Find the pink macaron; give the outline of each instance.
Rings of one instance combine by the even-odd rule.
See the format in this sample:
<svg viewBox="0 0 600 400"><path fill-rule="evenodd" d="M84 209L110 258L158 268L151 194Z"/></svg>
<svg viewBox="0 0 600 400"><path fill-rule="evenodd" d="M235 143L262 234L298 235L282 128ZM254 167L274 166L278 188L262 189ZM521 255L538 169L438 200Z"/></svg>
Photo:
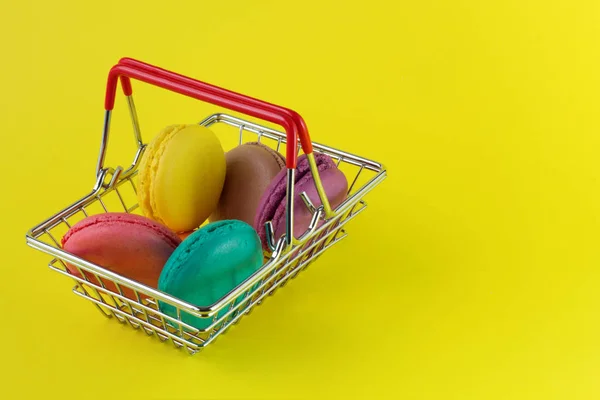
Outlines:
<svg viewBox="0 0 600 400"><path fill-rule="evenodd" d="M283 169L275 177L263 194L260 200L253 227L257 230L265 250L269 249L266 241L265 222L272 221L276 241L285 232L286 224L286 179L287 169ZM298 159L295 175L294 194L294 235L299 238L308 228L312 215L300 197L301 193L305 192L316 208L322 204L318 194L306 155L302 155ZM321 180L326 194L332 208L338 207L347 197L348 182L343 172L338 169L334 161L325 154L315 153L315 159ZM320 219L319 226L323 224L324 220Z"/></svg>
<svg viewBox="0 0 600 400"><path fill-rule="evenodd" d="M180 238L173 232L164 226L148 218L134 214L122 213L106 213L88 217L72 226L62 239L61 244L63 249L85 260L101 266L115 273L153 288L157 287L158 279L167 260L181 242ZM116 285L110 281L102 279L107 289L119 293ZM132 299L136 299L135 292L125 287L121 286L125 296ZM68 270L73 274L81 278L81 274L75 266L67 264ZM98 281L94 275L85 271L86 279L98 285Z"/></svg>

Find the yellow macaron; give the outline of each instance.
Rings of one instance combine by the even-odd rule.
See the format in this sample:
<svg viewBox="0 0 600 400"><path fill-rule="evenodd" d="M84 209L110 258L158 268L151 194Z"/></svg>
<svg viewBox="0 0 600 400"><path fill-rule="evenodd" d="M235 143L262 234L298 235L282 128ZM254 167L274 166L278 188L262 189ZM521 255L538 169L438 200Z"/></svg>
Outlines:
<svg viewBox="0 0 600 400"><path fill-rule="evenodd" d="M138 199L142 212L145 216L163 224L175 232L184 232L192 230L200 226L216 208L224 184L226 169L225 153L219 140L210 129L196 124L170 125L158 133L145 150L140 162L139 171Z"/></svg>

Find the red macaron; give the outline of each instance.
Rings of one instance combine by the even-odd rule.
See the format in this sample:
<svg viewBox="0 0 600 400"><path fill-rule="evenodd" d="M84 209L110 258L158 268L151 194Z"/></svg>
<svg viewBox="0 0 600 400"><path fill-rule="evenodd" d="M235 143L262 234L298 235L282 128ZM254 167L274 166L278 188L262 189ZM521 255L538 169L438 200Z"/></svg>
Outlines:
<svg viewBox="0 0 600 400"><path fill-rule="evenodd" d="M85 260L96 264L122 276L143 284L156 289L161 271L169 257L181 242L180 238L173 232L164 226L148 218L134 214L122 213L106 213L91 216L84 219L71 227L62 239L61 244L63 249ZM118 293L118 287L111 281L102 278L102 282L108 290ZM121 285L124 296L136 300L135 292ZM94 275L84 270L85 278L94 284L101 285ZM74 276L82 277L79 269L68 263L67 268Z"/></svg>

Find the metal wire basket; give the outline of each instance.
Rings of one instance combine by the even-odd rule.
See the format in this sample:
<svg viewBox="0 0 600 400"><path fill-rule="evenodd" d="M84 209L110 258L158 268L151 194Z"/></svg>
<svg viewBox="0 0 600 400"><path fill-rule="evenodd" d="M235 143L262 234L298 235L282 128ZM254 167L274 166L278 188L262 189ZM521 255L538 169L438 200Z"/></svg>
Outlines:
<svg viewBox="0 0 600 400"><path fill-rule="evenodd" d="M74 280L73 293L93 303L103 315L165 341L169 341L177 348L186 348L190 354L194 354L212 342L257 305L309 266L325 251L347 236L343 227L367 207L363 197L386 177L386 169L381 163L310 141L302 118L289 110L232 92L129 58L123 58L110 70L106 95L104 126L95 184L91 192L28 231L25 238L28 245L53 257L49 263L51 269ZM137 166L145 147L142 139L132 95L130 77L185 95L284 126L286 133L224 113L210 115L199 123L207 127L220 124L239 137L238 144L248 141L258 141L278 150L285 145L288 164L287 221L286 234L274 240L271 225L266 227L272 251L265 252L263 267L211 306L199 307L118 274L64 251L59 244L62 236L76 222L90 215L105 212L124 212L141 214L137 201ZM290 158L296 159L299 151L298 136L306 155L313 151L331 156L346 175L350 184L346 200L334 209L327 210L328 203L325 198L322 206L316 208L305 195L303 199L313 214L313 220L307 232L298 239L292 236L294 173L295 164L290 162ZM118 79L120 80L127 99L138 149L130 168L104 168L110 122ZM181 321L183 312L199 318L206 318L212 321L205 329L197 329ZM172 317L159 310L159 301L175 307L177 317ZM79 277L73 274L66 268L66 262L79 270ZM135 294L125 296L124 292Z"/></svg>

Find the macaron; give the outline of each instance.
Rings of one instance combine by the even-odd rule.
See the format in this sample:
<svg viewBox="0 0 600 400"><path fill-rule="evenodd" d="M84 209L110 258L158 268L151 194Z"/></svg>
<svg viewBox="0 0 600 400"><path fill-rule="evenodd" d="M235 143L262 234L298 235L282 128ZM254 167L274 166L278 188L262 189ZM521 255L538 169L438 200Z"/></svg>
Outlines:
<svg viewBox="0 0 600 400"><path fill-rule="evenodd" d="M107 213L90 216L73 225L61 239L61 245L63 249L87 261L94 263L111 271L155 289L157 288L160 274L165 264L173 252L181 242L178 236L161 224L142 216L125 213ZM84 270L85 278L97 285L101 285L94 275ZM116 285L110 281L102 279L107 289L119 293ZM131 289L121 286L126 297L136 300L135 294ZM72 265L67 264L68 271L82 279L82 276L78 269Z"/></svg>
<svg viewBox="0 0 600 400"><path fill-rule="evenodd" d="M148 145L140 161L138 197L141 210L144 215L162 224L177 233L190 231L202 225L214 210L219 200L225 179L226 167L224 151L220 142L214 133L207 128L196 124L170 125L160 131Z"/></svg>
<svg viewBox="0 0 600 400"><path fill-rule="evenodd" d="M265 228L265 222L272 221L276 241L286 231L286 211L287 169L282 169L271 182L261 197L253 225L260 237L264 249L268 251ZM294 218L294 236L299 237L308 229L312 216L300 196L304 191L315 207L319 207L321 203L306 155L301 155L298 159L295 175L293 212ZM347 198L348 182L344 173L338 169L336 163L329 156L319 153L314 153L315 159L324 190L332 208L336 207ZM317 225L321 226L325 220L321 219Z"/></svg>
<svg viewBox="0 0 600 400"><path fill-rule="evenodd" d="M159 290L199 307L210 306L221 298L250 276L263 265L263 256L259 237L251 225L239 220L223 220L205 225L188 236L171 255L160 274L158 285ZM207 328L212 322L212 318L198 318L182 310L181 321L199 329ZM159 300L160 310L171 317L177 318L176 308ZM229 309L223 309L219 315L225 314Z"/></svg>
<svg viewBox="0 0 600 400"><path fill-rule="evenodd" d="M215 210L209 218L210 222L232 219L243 221L250 225L254 223L257 209L262 195L272 180L285 166L285 158L278 152L259 142L249 142L234 148L226 153L226 177L219 201Z"/></svg>

